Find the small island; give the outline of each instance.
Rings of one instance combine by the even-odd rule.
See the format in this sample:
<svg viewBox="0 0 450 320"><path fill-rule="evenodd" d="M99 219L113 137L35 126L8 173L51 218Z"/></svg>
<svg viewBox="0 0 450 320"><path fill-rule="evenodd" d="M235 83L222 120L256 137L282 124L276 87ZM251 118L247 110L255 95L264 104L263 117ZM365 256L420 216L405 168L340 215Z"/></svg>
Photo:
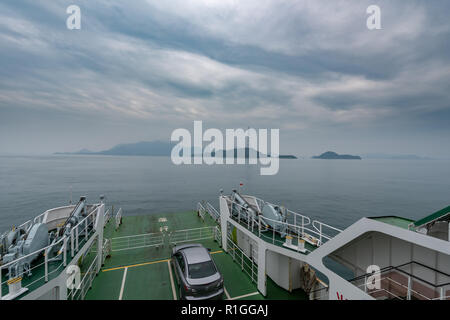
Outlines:
<svg viewBox="0 0 450 320"><path fill-rule="evenodd" d="M319 156L314 156L311 158L316 159L328 159L333 160L337 159L350 160L361 160L363 159L359 156L347 155L340 155L334 152L330 151L324 153Z"/></svg>
<svg viewBox="0 0 450 320"><path fill-rule="evenodd" d="M97 155L120 156L171 156L173 144L169 142L157 141L145 141L137 143L121 144L117 145L110 149L102 151L96 152L85 149L75 152L56 152L55 155ZM235 148L234 150L221 150L217 152L223 152L223 157L226 157L227 153L234 154L234 158L237 158L238 151L244 152L245 158L248 159L251 151L259 158L261 154L255 150L250 150L247 146L244 150ZM196 150L193 146L191 149L191 156L202 156L204 150ZM285 155L279 155L278 159L297 159L296 155L287 154ZM215 152L213 151L211 156L215 156ZM270 154L266 157L271 157Z"/></svg>

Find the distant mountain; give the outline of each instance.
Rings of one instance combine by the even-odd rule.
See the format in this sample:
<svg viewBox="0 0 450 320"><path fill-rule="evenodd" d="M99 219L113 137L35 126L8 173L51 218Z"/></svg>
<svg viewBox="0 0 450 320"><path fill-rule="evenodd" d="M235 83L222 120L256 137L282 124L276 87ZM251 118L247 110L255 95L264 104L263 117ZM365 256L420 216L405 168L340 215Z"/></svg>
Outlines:
<svg viewBox="0 0 450 320"><path fill-rule="evenodd" d="M419 156L412 154L403 155L395 154L387 154L375 153L372 153L363 155L365 158L370 159L385 159L404 160L432 160L432 158Z"/></svg>
<svg viewBox="0 0 450 320"><path fill-rule="evenodd" d="M334 152L330 151L324 153L319 156L314 156L311 158L316 159L329 159L333 160L337 159L352 160L359 160L363 159L359 156L349 155L340 155Z"/></svg>
<svg viewBox="0 0 450 320"><path fill-rule="evenodd" d="M110 149L98 152L94 152L86 149L83 149L77 152L69 153L68 152L62 153L56 153L54 154L77 155L110 155L133 156L170 156L173 148L173 144L167 142L157 141L152 141L150 142L141 142L129 144L120 144ZM192 147L191 152L192 156L202 156L202 151ZM280 155L279 159L298 159L293 155ZM245 158L249 158L250 148L244 149ZM223 150L223 156L226 157L227 153L233 153L233 149L228 151ZM234 148L234 157L237 158L238 149ZM257 153L257 157L259 157L259 153Z"/></svg>
<svg viewBox="0 0 450 320"><path fill-rule="evenodd" d="M55 153L58 154L85 155L112 155L135 156L166 156L170 155L172 148L172 144L160 141L153 141L151 142L141 142L129 144L121 144L117 145L110 149L102 151L96 152L91 151L86 149L83 149L77 152L73 152Z"/></svg>

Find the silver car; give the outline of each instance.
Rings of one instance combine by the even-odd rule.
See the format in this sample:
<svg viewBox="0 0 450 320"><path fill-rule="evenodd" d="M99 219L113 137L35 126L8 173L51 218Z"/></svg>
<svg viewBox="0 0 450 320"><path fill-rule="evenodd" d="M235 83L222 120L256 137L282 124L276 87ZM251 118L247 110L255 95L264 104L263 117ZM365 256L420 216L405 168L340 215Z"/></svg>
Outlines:
<svg viewBox="0 0 450 320"><path fill-rule="evenodd" d="M215 299L222 299L224 293L223 278L212 259L208 249L199 244L187 244L174 247L173 249L171 261L177 280L179 288L179 295L180 299L192 300Z"/></svg>

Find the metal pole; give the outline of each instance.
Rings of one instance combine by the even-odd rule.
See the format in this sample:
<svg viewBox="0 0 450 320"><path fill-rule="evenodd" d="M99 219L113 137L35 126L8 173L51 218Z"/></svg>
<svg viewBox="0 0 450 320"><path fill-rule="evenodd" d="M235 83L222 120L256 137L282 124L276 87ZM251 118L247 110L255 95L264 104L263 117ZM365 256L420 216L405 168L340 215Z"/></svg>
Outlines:
<svg viewBox="0 0 450 320"><path fill-rule="evenodd" d="M258 216L258 221L259 219L258 224L258 229L259 239L261 236L261 216Z"/></svg>
<svg viewBox="0 0 450 320"><path fill-rule="evenodd" d="M76 244L76 251L80 250L79 249L79 244L78 229L78 224L75 230L75 234L76 240L75 238L76 242L75 240Z"/></svg>
<svg viewBox="0 0 450 320"><path fill-rule="evenodd" d="M408 285L407 296L407 300L411 300L411 278L412 277L408 276Z"/></svg>
<svg viewBox="0 0 450 320"><path fill-rule="evenodd" d="M320 238L319 245L322 245L322 223L320 223L320 230L319 228L320 232Z"/></svg>
<svg viewBox="0 0 450 320"><path fill-rule="evenodd" d="M49 254L48 250L48 248L45 252L45 282L48 282L48 252Z"/></svg>
<svg viewBox="0 0 450 320"><path fill-rule="evenodd" d="M364 290L366 294L367 292L367 288L368 290L367 285L367 275L364 279Z"/></svg>
<svg viewBox="0 0 450 320"><path fill-rule="evenodd" d="M303 237L304 231L304 216L302 216L302 223L301 234L302 232L301 236Z"/></svg>
<svg viewBox="0 0 450 320"><path fill-rule="evenodd" d="M66 267L67 263L67 238L68 237L64 236L63 244L64 252L63 250L64 263L64 267Z"/></svg>
<svg viewBox="0 0 450 320"><path fill-rule="evenodd" d="M275 244L275 229L273 226L272 230L273 228L273 244Z"/></svg>
<svg viewBox="0 0 450 320"><path fill-rule="evenodd" d="M71 242L71 256L73 259L74 253L74 233L72 228L70 232Z"/></svg>

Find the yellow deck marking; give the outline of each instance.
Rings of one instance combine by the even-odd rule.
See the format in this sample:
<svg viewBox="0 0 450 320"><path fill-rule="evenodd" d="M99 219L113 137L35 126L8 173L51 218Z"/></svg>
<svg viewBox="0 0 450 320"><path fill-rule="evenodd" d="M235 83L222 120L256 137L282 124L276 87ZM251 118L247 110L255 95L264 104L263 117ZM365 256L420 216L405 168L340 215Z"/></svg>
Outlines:
<svg viewBox="0 0 450 320"><path fill-rule="evenodd" d="M171 268L170 261L168 261L168 266L170 278L172 291L173 296L173 300L177 300L177 298L175 288L172 272Z"/></svg>
<svg viewBox="0 0 450 320"><path fill-rule="evenodd" d="M229 300L236 300L252 296L257 295L260 293L258 292L255 292L247 294L232 298L227 299Z"/></svg>
<svg viewBox="0 0 450 320"><path fill-rule="evenodd" d="M117 300L122 300L123 296L124 287L126 279L127 273L128 268L125 268L122 281L121 288L119 296L119 299Z"/></svg>
<svg viewBox="0 0 450 320"><path fill-rule="evenodd" d="M102 270L102 272L105 272L119 270L127 268L139 267L142 266L154 264L166 262L168 262L171 260L169 259L164 259L162 260L153 261L137 264L124 266L106 269ZM209 254L214 254L223 253L223 250L219 250L219 251L212 252Z"/></svg>
<svg viewBox="0 0 450 320"><path fill-rule="evenodd" d="M148 262L138 264L130 265L126 266L118 267L107 269L102 270L102 272L105 272L119 270L127 268L131 268L136 267L148 265L165 262L170 261L170 259L163 259L165 260L161 260Z"/></svg>

